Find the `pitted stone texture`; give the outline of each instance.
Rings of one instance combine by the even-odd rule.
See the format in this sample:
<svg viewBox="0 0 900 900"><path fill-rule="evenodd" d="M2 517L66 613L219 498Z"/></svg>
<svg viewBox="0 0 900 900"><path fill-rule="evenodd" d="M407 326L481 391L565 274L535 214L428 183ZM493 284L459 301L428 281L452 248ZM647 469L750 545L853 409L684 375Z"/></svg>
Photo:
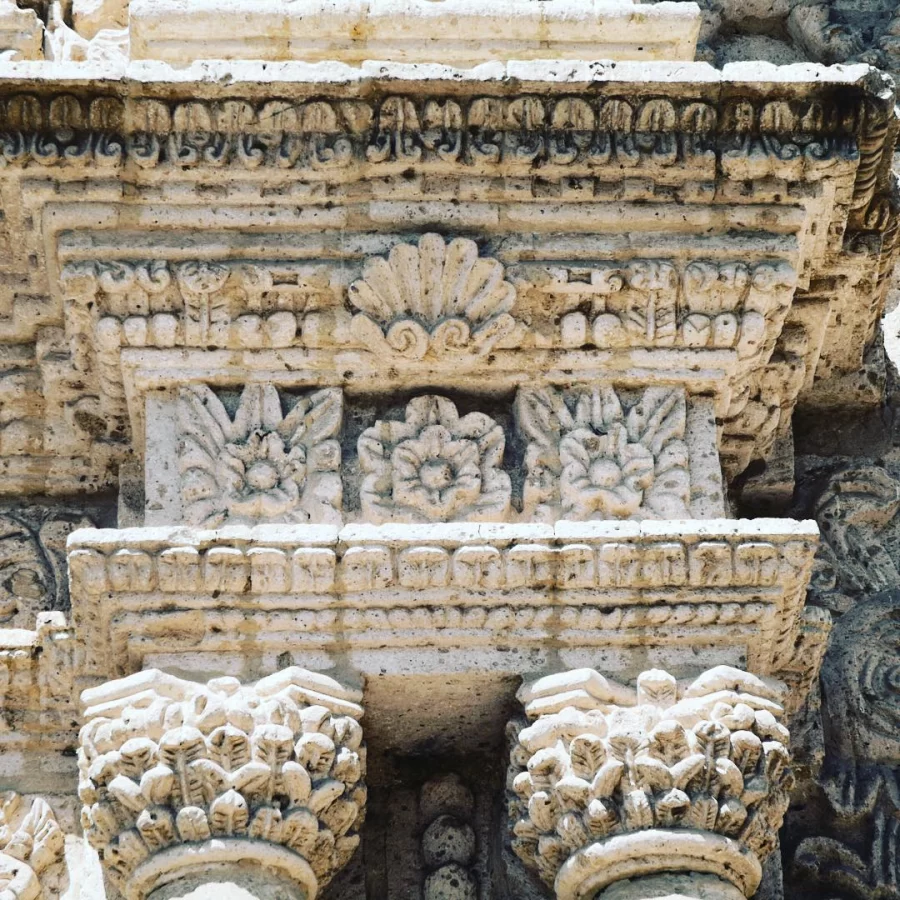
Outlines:
<svg viewBox="0 0 900 900"><path fill-rule="evenodd" d="M457 359L465 357L467 386L496 395L554 373L577 373L581 380L691 384L691 393L715 395L714 420L721 420L721 455L731 479L767 455L799 398L815 405L826 381L832 402L858 402L843 376L857 372L874 335L895 243L885 158L894 127L888 91L867 68L730 66L720 73L705 65L512 62L491 64L475 73L386 63L337 66L226 64L221 61L173 70L159 64L90 68L91 91L58 90L55 75L80 71L76 63L9 72L12 103L3 111L5 186L22 216L0 223L15 273L3 290L4 332L15 351L3 360L0 450L4 491L67 493L115 485L121 462L144 455L145 397L194 383L287 382L415 393L465 389ZM526 327L521 347L495 345L483 357L453 353L437 368L432 357L379 356L350 333L349 285L365 281L366 261L401 256L439 232L446 248L475 240L482 262L495 261L516 291L516 309L468 322L471 335L507 326L506 314ZM212 196L252 170L266 200L222 205ZM332 195L327 202L297 204L295 181ZM185 207L158 199L156 181L189 200ZM363 201L357 188L378 183L379 195ZM619 244L623 217L633 236L627 249ZM84 187L76 199L67 193L72 178ZM866 402L881 402L877 378ZM53 229L40 231L53 202ZM498 187L486 200L481 178ZM129 188L109 194L110 179ZM652 17L653 6L627 8ZM622 168L632 173L621 195Z"/></svg>
<svg viewBox="0 0 900 900"><path fill-rule="evenodd" d="M718 667L681 686L670 674L657 670L643 672L634 691L608 680L592 669L547 676L523 687L518 694L532 723L524 728L514 723L508 780L513 849L555 889L558 900L587 897L619 881L674 870L717 876L733 885L742 896L750 897L761 880L761 862L774 848L794 780L789 768L789 733L781 723L783 686L728 667Z"/></svg>
<svg viewBox="0 0 900 900"><path fill-rule="evenodd" d="M470 864L474 858L476 842L475 835L471 825L451 815L440 815L426 829L422 839L422 849L424 861L429 868L437 868L452 862L465 866Z"/></svg>
<svg viewBox="0 0 900 900"><path fill-rule="evenodd" d="M298 884L301 898L313 896L355 852L365 809L365 749L362 744L360 695L329 678L293 666L247 687L227 676L202 685L150 670L83 692L85 711L79 751L79 795L84 805L82 820L88 841L101 853L108 879L130 900L144 900L166 884L201 873L214 880L219 869L225 881L239 864L271 874L258 883Z"/></svg>
<svg viewBox="0 0 900 900"><path fill-rule="evenodd" d="M220 3L207 1L188 7L164 0L132 0L130 14L133 59L161 59L182 65L197 58L338 61L350 63L374 59L413 63L439 62L460 67L502 59L692 59L699 25L697 7L675 3L642 6L626 0L593 0L587 3L551 0L537 8L526 0L499 0L488 9L465 0L448 0L436 5L422 0L371 0L365 3L342 2L316 8L271 0L247 8L239 31L230 26ZM442 41L448 27L453 27L453 39ZM196 40L201 33L207 38L203 43Z"/></svg>
<svg viewBox="0 0 900 900"><path fill-rule="evenodd" d="M596 900L744 900L743 893L727 882L714 876L669 873L664 875L653 876L620 882L604 890L597 896Z"/></svg>
<svg viewBox="0 0 900 900"><path fill-rule="evenodd" d="M478 892L475 877L469 870L457 863L449 863L433 872L426 877L424 889L424 900L477 900Z"/></svg>
<svg viewBox="0 0 900 900"><path fill-rule="evenodd" d="M422 822L432 822L442 815L448 815L464 821L471 819L474 812L474 798L471 790L455 772L431 779L422 786L419 796L419 817Z"/></svg>

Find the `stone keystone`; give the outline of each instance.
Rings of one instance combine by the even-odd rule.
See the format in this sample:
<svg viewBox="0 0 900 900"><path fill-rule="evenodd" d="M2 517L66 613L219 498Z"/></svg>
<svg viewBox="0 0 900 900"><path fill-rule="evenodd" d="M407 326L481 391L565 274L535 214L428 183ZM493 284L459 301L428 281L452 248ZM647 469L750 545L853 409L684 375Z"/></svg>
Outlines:
<svg viewBox="0 0 900 900"><path fill-rule="evenodd" d="M513 850L555 890L558 900L646 900L662 896L690 900L739 900L752 895L760 882L762 862L775 845L793 782L789 765L789 733L781 723L783 685L723 665L683 685L663 670L642 672L634 690L621 687L589 668L546 677L524 686L518 694L531 724L516 724L508 781Z"/></svg>

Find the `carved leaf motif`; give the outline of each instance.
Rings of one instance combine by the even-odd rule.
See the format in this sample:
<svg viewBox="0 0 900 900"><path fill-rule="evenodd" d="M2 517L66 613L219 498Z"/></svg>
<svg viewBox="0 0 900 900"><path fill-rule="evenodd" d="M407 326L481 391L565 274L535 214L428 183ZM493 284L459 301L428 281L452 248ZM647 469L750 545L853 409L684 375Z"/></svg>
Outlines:
<svg viewBox="0 0 900 900"><path fill-rule="evenodd" d="M340 482L336 479L328 480L340 465L340 445L334 438L340 430L343 402L340 389L326 389L301 397L288 415L283 417L280 396L272 384L250 384L244 388L233 421L218 396L203 384L181 390L178 405L178 455L181 495L187 520L192 524L215 528L227 520L231 524L266 522L332 522L340 520Z"/></svg>
<svg viewBox="0 0 900 900"><path fill-rule="evenodd" d="M570 421L571 418L559 394L550 388L540 389L522 389L517 392L514 409L518 427L525 435L540 446L548 449L557 447L562 421Z"/></svg>
<svg viewBox="0 0 900 900"><path fill-rule="evenodd" d="M686 425L686 403L683 391L664 388L648 388L644 393L640 402L629 411L626 424L629 441L644 444L656 458L667 443L676 438L683 438Z"/></svg>
<svg viewBox="0 0 900 900"><path fill-rule="evenodd" d="M315 844L319 827L318 818L306 809L299 809L290 812L284 821L282 832L285 843L297 852L306 857L310 854Z"/></svg>
<svg viewBox="0 0 900 900"><path fill-rule="evenodd" d="M216 759L226 772L233 772L250 761L250 740L245 732L229 724L216 729L210 736L209 743L215 754Z"/></svg>
<svg viewBox="0 0 900 900"><path fill-rule="evenodd" d="M335 837L328 829L322 829L317 834L312 848L309 853L308 860L316 875L321 878L327 874L332 867L332 862L335 844Z"/></svg>
<svg viewBox="0 0 900 900"><path fill-rule="evenodd" d="M559 800L561 808L584 808L589 802L591 790L591 782L575 775L566 775L557 782L554 788L555 797ZM529 792L526 796L530 796Z"/></svg>
<svg viewBox="0 0 900 900"><path fill-rule="evenodd" d="M719 723L708 721L701 721L694 728L694 734L696 735L698 747L707 759L713 759L728 755L730 748L730 735L727 729Z"/></svg>
<svg viewBox="0 0 900 900"><path fill-rule="evenodd" d="M673 778L674 786L678 788L684 789L700 774L707 762L707 758L703 754L695 753L676 763L671 768Z"/></svg>
<svg viewBox="0 0 900 900"><path fill-rule="evenodd" d="M673 720L663 720L651 731L649 752L669 766L673 766L690 755L686 732L683 726L678 722Z"/></svg>
<svg viewBox="0 0 900 900"><path fill-rule="evenodd" d="M263 806L255 812L248 830L249 837L276 843L280 841L282 833L282 818L280 809L270 806Z"/></svg>
<svg viewBox="0 0 900 900"><path fill-rule="evenodd" d="M211 829L215 834L234 835L246 833L249 821L249 812L247 803L243 796L235 790L231 789L213 801L210 807L209 817Z"/></svg>
<svg viewBox="0 0 900 900"><path fill-rule="evenodd" d="M279 432L288 439L291 447L302 443L306 448L311 448L325 440L337 437L342 423L343 405L343 392L339 389L331 388L314 392L307 397L302 398L285 418L279 428Z"/></svg>
<svg viewBox="0 0 900 900"><path fill-rule="evenodd" d="M112 797L116 799L124 808L138 814L146 808L147 800L142 793L140 786L132 780L124 775L117 775L110 783L107 789Z"/></svg>
<svg viewBox="0 0 900 900"><path fill-rule="evenodd" d="M588 734L578 736L572 741L569 748L572 770L579 777L588 781L592 780L595 775L606 760L606 750L602 739L593 735Z"/></svg>
<svg viewBox="0 0 900 900"><path fill-rule="evenodd" d="M625 765L618 759L609 759L601 766L593 780L591 788L592 795L596 798L611 797L619 784L625 771Z"/></svg>
<svg viewBox="0 0 900 900"><path fill-rule="evenodd" d="M142 793L149 803L162 805L166 804L175 788L176 779L174 771L168 766L159 764L148 770L142 775L140 783Z"/></svg>
<svg viewBox="0 0 900 900"><path fill-rule="evenodd" d="M657 824L661 827L672 827L683 819L690 807L690 798L683 790L672 788L664 793L655 801L654 806Z"/></svg>
<svg viewBox="0 0 900 900"><path fill-rule="evenodd" d="M201 807L189 806L181 808L176 817L176 828L181 839L185 841L203 841L208 839L211 833L206 812Z"/></svg>
<svg viewBox="0 0 900 900"><path fill-rule="evenodd" d="M306 805L308 801L312 786L310 776L304 767L298 763L290 761L283 765L281 776L283 789L291 807Z"/></svg>
<svg viewBox="0 0 900 900"><path fill-rule="evenodd" d="M174 842L176 836L174 818L170 810L164 807L150 807L141 812L136 821L136 826L144 841L151 850L157 851L162 849Z"/></svg>
<svg viewBox="0 0 900 900"><path fill-rule="evenodd" d="M653 823L653 812L647 794L642 790L630 790L624 796L622 802L622 817L624 826L628 831L650 828Z"/></svg>
<svg viewBox="0 0 900 900"><path fill-rule="evenodd" d="M320 821L337 837L346 834L354 824L359 812L357 805L351 800L338 798L320 813Z"/></svg>
<svg viewBox="0 0 900 900"><path fill-rule="evenodd" d="M232 774L230 779L232 786L246 796L253 798L265 796L272 777L271 767L263 761L254 760L241 767Z"/></svg>
<svg viewBox="0 0 900 900"><path fill-rule="evenodd" d="M344 786L341 782L331 779L327 779L316 786L310 795L308 803L309 809L318 815L327 808L338 798L344 793Z"/></svg>
<svg viewBox="0 0 900 900"><path fill-rule="evenodd" d="M556 830L563 844L570 853L576 851L589 841L589 833L582 821L581 816L572 811L563 815L559 820Z"/></svg>
<svg viewBox="0 0 900 900"><path fill-rule="evenodd" d="M556 805L551 795L544 791L536 791L528 800L528 814L540 832L551 832L555 828L557 811Z"/></svg>
<svg viewBox="0 0 900 900"><path fill-rule="evenodd" d="M718 804L714 798L700 796L693 799L691 806L683 820L683 826L701 830L710 831L714 830L718 813Z"/></svg>
<svg viewBox="0 0 900 900"><path fill-rule="evenodd" d="M612 425L624 421L624 414L620 400L614 388L608 385L603 385L588 391L582 391L576 396L575 411L575 420L572 427L576 427L580 425L589 426L598 431L605 432L609 430Z"/></svg>

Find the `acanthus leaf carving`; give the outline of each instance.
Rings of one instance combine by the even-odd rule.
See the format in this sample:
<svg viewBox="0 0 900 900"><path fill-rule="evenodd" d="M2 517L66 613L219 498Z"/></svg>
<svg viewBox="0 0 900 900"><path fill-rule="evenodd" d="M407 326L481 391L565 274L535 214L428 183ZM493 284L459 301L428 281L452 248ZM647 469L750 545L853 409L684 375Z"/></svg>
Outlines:
<svg viewBox="0 0 900 900"><path fill-rule="evenodd" d="M359 724L361 695L326 677L293 666L246 687L228 676L200 685L150 670L86 691L81 698L87 707L79 745L80 796L84 805L82 819L88 839L99 851L110 880L128 896L145 897L161 879L178 877L178 849L183 847L186 859L211 842L231 849L234 863L252 861L288 871L310 898L345 864L357 845L364 812L365 749Z"/></svg>
<svg viewBox="0 0 900 900"><path fill-rule="evenodd" d="M232 418L215 392L202 384L181 389L178 402L178 458L181 494L188 523L208 527L228 524L299 522L340 523L341 485L339 473L341 450L337 437L341 428L343 395L339 388L326 388L300 396L286 414L277 389L269 384L246 386Z"/></svg>
<svg viewBox="0 0 900 900"><path fill-rule="evenodd" d="M682 853L678 868L713 873L749 897L760 882L760 863L774 848L793 780L789 767L789 734L781 722L783 685L722 665L681 686L670 674L655 669L641 674L634 692L587 669L546 677L523 687L518 694L531 724L514 726L508 783L513 850L565 899L587 896L618 881L668 870L672 853ZM697 851L688 847L702 833Z"/></svg>
<svg viewBox="0 0 900 900"><path fill-rule="evenodd" d="M16 900L37 900L57 895L64 886L65 873L63 863L65 836L49 804L41 797L34 798L29 804L16 792L5 792L0 800L0 896L7 896Z"/></svg>
<svg viewBox="0 0 900 900"><path fill-rule="evenodd" d="M568 519L689 518L690 478L686 434L687 401L683 391L676 388L648 388L626 406L614 387L606 385L561 392L553 388L521 389L516 396L515 410L518 427L531 441L526 451L525 511L539 520L552 521L560 514Z"/></svg>

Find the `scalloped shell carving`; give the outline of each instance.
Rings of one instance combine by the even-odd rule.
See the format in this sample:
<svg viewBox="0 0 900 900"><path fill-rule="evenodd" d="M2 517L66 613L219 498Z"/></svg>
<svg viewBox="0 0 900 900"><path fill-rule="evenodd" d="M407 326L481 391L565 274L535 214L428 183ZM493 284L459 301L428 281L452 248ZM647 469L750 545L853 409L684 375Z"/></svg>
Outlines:
<svg viewBox="0 0 900 900"><path fill-rule="evenodd" d="M412 360L453 355L454 362L467 355L475 357L485 354L503 341L511 345L518 325L511 314L516 298L515 286L504 280L505 269L496 259L479 257L477 244L470 239L456 238L447 243L439 234L428 233L422 236L417 245L397 244L387 257L370 257L364 265L362 278L349 287L349 300L358 311L350 324L354 337L374 352L396 355Z"/></svg>

